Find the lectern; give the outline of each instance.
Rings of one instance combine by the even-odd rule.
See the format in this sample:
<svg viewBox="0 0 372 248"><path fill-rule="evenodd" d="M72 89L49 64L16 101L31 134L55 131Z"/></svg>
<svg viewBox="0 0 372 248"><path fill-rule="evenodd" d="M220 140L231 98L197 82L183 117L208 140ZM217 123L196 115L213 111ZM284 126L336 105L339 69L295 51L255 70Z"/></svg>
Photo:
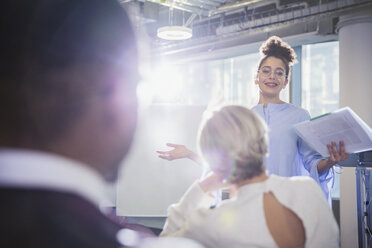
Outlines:
<svg viewBox="0 0 372 248"><path fill-rule="evenodd" d="M357 204L358 226L358 235L359 247L365 248L372 247L372 213L371 209L372 205L371 201L372 193L372 151L367 151L356 154L356 175L357 197Z"/></svg>

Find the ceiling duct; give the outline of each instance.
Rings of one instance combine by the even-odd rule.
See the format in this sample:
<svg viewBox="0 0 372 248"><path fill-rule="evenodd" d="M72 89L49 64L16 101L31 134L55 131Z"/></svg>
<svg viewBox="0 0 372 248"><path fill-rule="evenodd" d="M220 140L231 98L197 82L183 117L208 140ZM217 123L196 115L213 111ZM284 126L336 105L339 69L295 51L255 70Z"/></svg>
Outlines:
<svg viewBox="0 0 372 248"><path fill-rule="evenodd" d="M225 13L231 12L238 9L244 9L246 6L252 9L265 6L272 4L275 4L276 8L279 10L290 7L302 6L303 7L308 7L308 4L304 1L297 3L293 3L289 5L283 6L280 4L280 0L252 0L240 1L233 3L225 4L225 0L168 0L164 1L154 0L147 0L161 5L197 14L202 16L209 17Z"/></svg>
<svg viewBox="0 0 372 248"><path fill-rule="evenodd" d="M240 1L230 4L221 6L215 10L209 12L209 16L212 16L223 13L227 13L238 9L242 9L246 7L255 8L256 8L268 5L273 3L277 3L275 4L279 5L279 0L264 0L266 1L260 0L251 0L247 1Z"/></svg>
<svg viewBox="0 0 372 248"><path fill-rule="evenodd" d="M275 15L259 19L251 20L243 22L239 21L238 23L230 25L224 26L220 25L216 30L216 35L239 32L261 27L278 25L282 23L291 22L295 23L298 22L303 22L304 18L311 22L314 18L316 19L323 16L330 16L334 15L351 7L349 1L336 1L325 4L322 4L308 8L300 9L282 13ZM295 7L300 6L307 6L307 3L296 3ZM278 2L277 0L273 1L274 2ZM366 3L369 1L364 1ZM371 4L372 2L369 2Z"/></svg>
<svg viewBox="0 0 372 248"><path fill-rule="evenodd" d="M147 1L159 4L167 7L176 9L193 13L198 14L196 15L207 16L208 14L209 9L204 10L197 6L193 6L187 5L186 4L175 1L169 1L161 2L158 0L147 0Z"/></svg>
<svg viewBox="0 0 372 248"><path fill-rule="evenodd" d="M283 11L275 15L271 15L257 19L252 19L244 22L242 18L237 19L237 23L225 26L221 25L215 29L215 33L211 35L207 35L178 44L170 44L158 48L157 53L168 57L177 58L186 58L198 54L205 54L211 56L227 48L230 52L233 47L239 47L239 52L245 50L242 47L252 42L257 42L265 40L269 36L274 34L282 37L286 37L296 35L305 35L318 38L315 39L337 39L335 28L337 22L337 18L341 15L362 9L372 7L372 1L368 0L361 1L357 0L349 1L351 0L340 0L326 3L302 9L294 9L290 11ZM197 28L194 22L193 29Z"/></svg>
<svg viewBox="0 0 372 248"><path fill-rule="evenodd" d="M219 6L215 4L214 6L211 5L206 2L195 0L174 1L170 0L163 1L155 0L147 0L147 1L155 3L172 8L197 14L197 15L204 16L208 16L210 11L217 8L215 7Z"/></svg>

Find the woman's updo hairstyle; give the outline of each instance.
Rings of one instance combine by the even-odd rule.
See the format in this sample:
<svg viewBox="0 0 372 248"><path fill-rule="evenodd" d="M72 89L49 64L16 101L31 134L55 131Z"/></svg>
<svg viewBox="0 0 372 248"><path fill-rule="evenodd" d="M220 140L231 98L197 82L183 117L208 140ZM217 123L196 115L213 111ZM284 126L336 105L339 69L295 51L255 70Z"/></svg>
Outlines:
<svg viewBox="0 0 372 248"><path fill-rule="evenodd" d="M272 36L264 42L261 46L260 49L261 59L258 67L258 71L260 69L263 62L269 57L274 57L282 60L286 68L286 78L288 78L290 70L290 68L293 64L297 63L296 55L294 51L287 43L282 41L279 37L276 36Z"/></svg>

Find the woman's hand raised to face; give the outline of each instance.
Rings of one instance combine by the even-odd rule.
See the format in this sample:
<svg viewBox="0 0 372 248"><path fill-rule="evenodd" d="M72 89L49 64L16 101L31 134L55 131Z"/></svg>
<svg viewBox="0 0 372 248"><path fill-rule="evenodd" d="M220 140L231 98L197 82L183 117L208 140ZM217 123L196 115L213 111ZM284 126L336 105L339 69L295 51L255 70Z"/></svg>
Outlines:
<svg viewBox="0 0 372 248"><path fill-rule="evenodd" d="M224 178L222 175L212 172L210 172L206 177L199 181L199 184L203 191L207 193L214 191L231 187L232 186L224 182Z"/></svg>

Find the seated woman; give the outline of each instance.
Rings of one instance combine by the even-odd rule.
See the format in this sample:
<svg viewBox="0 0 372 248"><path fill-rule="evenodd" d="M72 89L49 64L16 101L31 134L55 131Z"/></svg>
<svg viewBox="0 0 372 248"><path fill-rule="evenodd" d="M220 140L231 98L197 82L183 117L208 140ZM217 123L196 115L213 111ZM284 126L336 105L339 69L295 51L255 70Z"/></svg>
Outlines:
<svg viewBox="0 0 372 248"><path fill-rule="evenodd" d="M241 106L226 106L215 112L208 118L204 120L199 131L199 149L203 158L209 165L212 172L205 178L192 184L178 204L171 205L168 211L168 217L161 236L178 236L187 237L198 241L207 247L213 248L256 247L339 247L339 230L333 215L320 188L310 177L298 177L286 178L273 175L267 176L263 162L264 157L267 153L267 132L265 123L253 111ZM215 200L211 192L228 187L231 192L235 192L231 198L223 201L216 206L210 207Z"/></svg>

